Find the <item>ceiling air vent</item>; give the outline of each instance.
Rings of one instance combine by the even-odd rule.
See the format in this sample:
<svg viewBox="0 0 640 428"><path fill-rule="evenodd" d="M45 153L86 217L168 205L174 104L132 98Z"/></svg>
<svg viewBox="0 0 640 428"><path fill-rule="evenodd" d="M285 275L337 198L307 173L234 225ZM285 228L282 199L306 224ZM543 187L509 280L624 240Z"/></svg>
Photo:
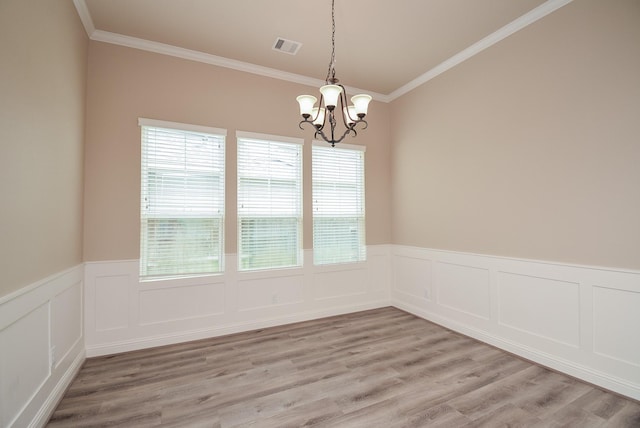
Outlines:
<svg viewBox="0 0 640 428"><path fill-rule="evenodd" d="M296 54L302 45L301 43L293 41L278 37L275 42L272 49L278 51L292 55Z"/></svg>

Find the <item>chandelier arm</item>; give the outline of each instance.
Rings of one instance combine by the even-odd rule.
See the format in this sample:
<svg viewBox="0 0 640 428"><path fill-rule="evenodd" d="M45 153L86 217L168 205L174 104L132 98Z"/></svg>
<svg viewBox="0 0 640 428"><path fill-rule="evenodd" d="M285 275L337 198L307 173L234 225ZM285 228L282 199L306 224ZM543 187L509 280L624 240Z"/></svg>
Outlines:
<svg viewBox="0 0 640 428"><path fill-rule="evenodd" d="M344 140L346 136L353 132L355 137L357 134L356 130L352 128L347 128L339 139L335 139L333 135L332 134L332 138L328 138L326 134L321 130L320 129L316 131L316 137L320 135L324 141L332 145L333 147Z"/></svg>
<svg viewBox="0 0 640 428"><path fill-rule="evenodd" d="M352 128L347 128L340 138L338 140L334 140L333 144L337 144L343 141L347 135L348 135L353 132L355 137L355 135L358 133Z"/></svg>
<svg viewBox="0 0 640 428"><path fill-rule="evenodd" d="M299 128L302 130L304 130L303 124L306 123L310 124L315 130L317 135L318 131L321 131L324 126L324 125L319 127L314 124L313 121L308 118L306 119L304 119L299 122Z"/></svg>
<svg viewBox="0 0 640 428"><path fill-rule="evenodd" d="M337 84L342 88L342 92L340 95L340 99L343 121L343 122L347 128L354 128L356 124L363 120L358 117L351 117L349 110L347 101L348 97L346 89L342 84ZM354 125L348 126L349 120Z"/></svg>
<svg viewBox="0 0 640 428"><path fill-rule="evenodd" d="M314 125L312 120L304 119L299 122L299 128L304 131L303 124L308 123L312 125L316 130L316 134L319 133L323 136L323 139L327 142L335 141L327 137L322 131L325 126L318 127ZM343 135L352 132L354 133L354 137L357 136L357 130L356 125L361 123L364 124L361 130L368 129L368 122L362 119L358 119L352 126L347 127ZM341 138L340 140L336 140L337 143L343 139Z"/></svg>
<svg viewBox="0 0 640 428"><path fill-rule="evenodd" d="M342 118L342 121L344 125L348 128L348 123L345 117L344 112L346 104L346 90L343 85L338 83L338 84L342 89L339 96L339 113Z"/></svg>
<svg viewBox="0 0 640 428"><path fill-rule="evenodd" d="M299 122L299 127L301 130L305 130L304 129L302 125L305 123L311 123L312 125L312 122L306 119L303 119L303 120Z"/></svg>
<svg viewBox="0 0 640 428"><path fill-rule="evenodd" d="M353 126L355 129L355 125L359 123L363 123L364 125L362 129L363 130L368 128L368 122L363 119L359 119L357 120L356 120Z"/></svg>
<svg viewBox="0 0 640 428"><path fill-rule="evenodd" d="M317 112L316 116L311 120L312 125L316 120L317 120L320 115L324 100L324 97L321 93ZM321 130L324 126L324 120L322 124L320 127ZM325 114L326 116L326 111Z"/></svg>
<svg viewBox="0 0 640 428"><path fill-rule="evenodd" d="M353 118L349 112L349 108L347 108L345 112L346 116L346 118L344 119L348 119L352 124L355 124L362 120L357 117ZM345 120L345 123L349 123L347 122L349 121Z"/></svg>
<svg viewBox="0 0 640 428"><path fill-rule="evenodd" d="M360 122L362 120L358 117L351 117L351 115L348 107L344 110L346 114L346 118L343 114L343 116L345 124L346 126L348 122L347 119L349 119L354 125L355 127L355 124ZM344 95L344 102L345 106L348 106L348 103L346 101L348 98L346 91L346 88L341 84L338 85L342 87L343 93L340 95ZM367 128L362 128L365 129Z"/></svg>

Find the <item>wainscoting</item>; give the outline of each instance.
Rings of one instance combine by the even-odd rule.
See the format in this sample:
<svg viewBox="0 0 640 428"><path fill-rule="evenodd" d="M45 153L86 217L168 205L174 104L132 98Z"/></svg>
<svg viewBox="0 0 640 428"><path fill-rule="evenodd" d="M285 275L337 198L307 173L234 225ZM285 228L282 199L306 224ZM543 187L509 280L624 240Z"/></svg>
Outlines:
<svg viewBox="0 0 640 428"><path fill-rule="evenodd" d="M85 356L82 325L83 279L83 265L73 268L49 277L7 296L0 298L0 427L44 426L65 390L83 363Z"/></svg>
<svg viewBox="0 0 640 428"><path fill-rule="evenodd" d="M627 271L468 254L401 246L392 246L392 305L411 313L549 367L630 397L640 399L640 272Z"/></svg>
<svg viewBox="0 0 640 428"><path fill-rule="evenodd" d="M0 427L42 426L87 356L97 356L228 334L391 305L544 365L640 401L640 272L514 259L393 245L368 246L368 261L361 263L317 267L312 265L312 251L306 251L304 268L257 272L236 272L236 257L227 255L225 275L186 279L144 282L138 280L138 261L89 262L53 276L0 299Z"/></svg>
<svg viewBox="0 0 640 428"><path fill-rule="evenodd" d="M140 282L138 276L138 261L96 262L85 263L85 341L87 356L96 356L216 336L385 306L389 306L389 286L391 275L389 260L391 247L387 245L367 247L367 262L328 266L313 266L311 250L304 251L305 265L301 268L238 273L236 255L226 255L226 272L218 276L146 282Z"/></svg>

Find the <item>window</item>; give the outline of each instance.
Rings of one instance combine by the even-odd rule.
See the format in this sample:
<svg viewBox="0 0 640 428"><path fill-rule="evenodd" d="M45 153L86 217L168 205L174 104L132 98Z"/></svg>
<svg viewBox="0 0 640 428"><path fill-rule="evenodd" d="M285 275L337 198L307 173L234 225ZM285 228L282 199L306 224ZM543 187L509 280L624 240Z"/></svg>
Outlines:
<svg viewBox="0 0 640 428"><path fill-rule="evenodd" d="M222 272L224 212L224 188L225 130L144 119L139 119L142 133L141 162L141 210L140 275L143 280L161 277L197 275Z"/></svg>
<svg viewBox="0 0 640 428"><path fill-rule="evenodd" d="M301 248L302 236L302 166L301 159L302 140L297 139L238 132L238 173L238 244L239 270L252 270L300 266L302 262Z"/></svg>
<svg viewBox="0 0 640 428"><path fill-rule="evenodd" d="M314 264L318 265L336 263L354 262L366 260L365 230L364 147L343 145L339 148L322 145L313 144L312 153L313 218L313 234Z"/></svg>

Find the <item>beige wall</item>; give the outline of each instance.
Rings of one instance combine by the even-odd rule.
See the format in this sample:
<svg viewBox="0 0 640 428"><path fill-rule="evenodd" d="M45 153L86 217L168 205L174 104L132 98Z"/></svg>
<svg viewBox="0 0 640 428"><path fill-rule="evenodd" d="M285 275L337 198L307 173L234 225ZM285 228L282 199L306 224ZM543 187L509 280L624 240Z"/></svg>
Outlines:
<svg viewBox="0 0 640 428"><path fill-rule="evenodd" d="M27 0L0 0L0 273L0 297L50 275L82 263L82 191L84 112L87 47L87 38L72 1Z"/></svg>
<svg viewBox="0 0 640 428"><path fill-rule="evenodd" d="M610 2L579 0L568 5L390 104L372 104L369 129L350 142L367 145L367 240L369 244L393 243L480 253L640 269L640 167L640 49L640 4L633 0ZM2 196L0 256L4 278L0 286L0 296L82 261L82 150L85 79L87 84L87 129L84 202L84 261L138 259L139 137L138 116L228 128L228 155L226 252L236 252L234 130L305 137L305 248L311 248L310 131L298 131L295 96L313 88L165 56L94 42L89 44L89 68L85 74L86 37L71 2L1 0L0 5L0 89L2 114L0 118L0 183Z"/></svg>
<svg viewBox="0 0 640 428"><path fill-rule="evenodd" d="M89 261L135 259L139 257L140 131L136 120L141 117L223 128L227 129L227 170L226 253L236 253L236 163L235 130L305 138L304 157L304 248L312 248L311 211L311 174L310 163L312 130L298 130L299 115L295 96L318 89L209 65L98 42L91 42L89 48L85 193L84 260ZM366 162L367 244L390 243L390 131L388 119L388 104L374 102L370 108L370 127L349 143L367 145Z"/></svg>
<svg viewBox="0 0 640 428"><path fill-rule="evenodd" d="M640 3L636 0L577 0L395 101L391 106L394 150L392 165L392 241L396 244L593 265L640 269Z"/></svg>

